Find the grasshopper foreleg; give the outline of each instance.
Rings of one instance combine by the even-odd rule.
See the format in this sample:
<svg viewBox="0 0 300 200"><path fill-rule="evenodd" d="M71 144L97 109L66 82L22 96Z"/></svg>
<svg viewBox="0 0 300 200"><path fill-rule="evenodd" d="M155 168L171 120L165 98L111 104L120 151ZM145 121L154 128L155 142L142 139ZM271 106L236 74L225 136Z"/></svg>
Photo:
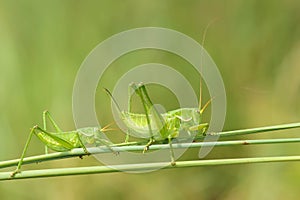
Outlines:
<svg viewBox="0 0 300 200"><path fill-rule="evenodd" d="M149 151L149 148L155 141L152 136L149 141L144 148L143 153L145 153L148 149Z"/></svg>
<svg viewBox="0 0 300 200"><path fill-rule="evenodd" d="M83 149L86 154L86 155L90 155L90 154L85 146L82 141L78 132L77 133L76 132L77 138L81 145ZM81 156L80 158L82 158Z"/></svg>

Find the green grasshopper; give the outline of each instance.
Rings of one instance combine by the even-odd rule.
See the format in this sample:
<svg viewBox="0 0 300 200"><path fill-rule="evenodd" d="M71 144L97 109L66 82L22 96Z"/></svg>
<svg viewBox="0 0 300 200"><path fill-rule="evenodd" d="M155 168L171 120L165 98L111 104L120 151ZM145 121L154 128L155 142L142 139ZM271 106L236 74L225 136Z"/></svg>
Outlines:
<svg viewBox="0 0 300 200"><path fill-rule="evenodd" d="M117 102L112 95L108 89L104 88L113 101L116 106L122 120L128 129L125 141L125 145L129 138L130 132L135 131L139 136L150 139L149 140L144 149L143 153L148 149L150 145L156 142L167 141L170 146L171 164L175 166L175 160L174 151L172 147L172 140L178 137L181 130L187 131L191 137L194 136L190 133L200 134L204 134L208 128L208 123L201 123L202 114L209 104L210 104L211 100L209 100L201 109L201 91L200 94L200 99L199 108L181 108L174 110L161 114L158 111L154 106L143 83L136 84L132 83L129 87L128 111L122 111L119 106ZM145 114L139 114L131 112L131 100L130 89L131 87L139 97L142 103L144 110Z"/></svg>
<svg viewBox="0 0 300 200"><path fill-rule="evenodd" d="M11 175L13 178L16 174L21 172L20 170L29 144L32 138L32 135L36 135L45 145L45 150L47 154L49 148L55 151L62 152L71 150L75 148L82 148L87 155L91 155L90 154L84 144L94 144L98 146L102 144L106 145L109 148L110 143L106 140L100 137L102 132L108 130L107 126L101 129L97 127L91 127L83 128L73 131L69 131L65 132L60 129L53 119L48 111L43 111L43 128L36 125L31 130L28 138L24 148L19 162L15 171ZM46 118L50 121L56 132L51 132L47 131Z"/></svg>
<svg viewBox="0 0 300 200"><path fill-rule="evenodd" d="M117 109L122 120L127 127L128 128L126 138L124 144L129 144L129 136L132 131L136 133L140 136L149 139L149 140L144 149L143 153L148 150L150 145L156 142L163 142L167 141L169 143L170 147L171 165L176 165L175 160L174 151L172 145L172 139L178 138L181 130L182 130L188 133L190 138L194 138L200 134L204 135L208 128L208 123L202 123L202 115L205 110L211 102L212 98L202 107L202 82L200 78L200 91L199 104L198 108L181 108L164 113L160 114L153 104L149 96L146 88L144 84L142 83L137 84L133 83L129 86L128 103L128 111L122 111L120 107L108 89L104 88L113 101ZM142 103L144 110L145 114L139 114L131 112L131 88L138 95ZM205 39L208 28L212 22L207 25L204 31L202 42L203 47ZM203 56L203 50L200 55ZM202 59L201 61L201 67L202 65Z"/></svg>

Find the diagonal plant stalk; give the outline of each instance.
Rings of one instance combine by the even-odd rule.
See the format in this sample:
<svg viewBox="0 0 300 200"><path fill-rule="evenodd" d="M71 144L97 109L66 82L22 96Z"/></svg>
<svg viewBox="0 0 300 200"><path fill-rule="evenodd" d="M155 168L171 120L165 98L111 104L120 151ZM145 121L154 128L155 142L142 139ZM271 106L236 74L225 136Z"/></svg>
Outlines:
<svg viewBox="0 0 300 200"><path fill-rule="evenodd" d="M105 166L91 166L87 167L65 168L48 169L38 170L33 170L23 171L17 175L13 178L10 177L11 173L9 172L0 172L0 180L7 180L35 178L55 177L59 176L78 175L96 174L107 173L119 172L124 171L145 171L154 170L159 168L164 169L193 167L206 166L230 165L237 164L261 163L276 162L300 161L300 156L281 156L279 157L265 157L247 158L225 159L203 160L184 161L180 161L176 162L176 166L174 166L169 163L154 163L132 164L123 165Z"/></svg>
<svg viewBox="0 0 300 200"><path fill-rule="evenodd" d="M217 147L224 146L228 146L251 145L267 144L290 143L295 143L300 142L300 138L284 138L280 139L269 139L247 140L224 141L212 142L206 142L184 143L174 143L173 146L174 149L187 148L195 148L213 146ZM82 148L77 148L70 151L64 152L57 152L53 153L34 156L24 158L23 164L38 163L46 161L55 160L73 157L81 157L87 155ZM135 151L143 151L145 145L133 145L129 146L121 146L113 147L110 149L104 146L102 147L96 147L88 148L88 150L91 154L112 153L112 149L116 152ZM12 160L2 161L0 163L0 169L17 165L20 159L16 159ZM159 144L155 145L149 146L149 150L155 150L168 149L171 147L167 144Z"/></svg>
<svg viewBox="0 0 300 200"><path fill-rule="evenodd" d="M179 144L174 144L173 147L176 148L187 148L187 144L189 148L207 146L228 146L235 145L258 144L286 143L295 142L299 142L300 138L286 138L284 139L276 139L254 140L230 141L213 142L211 143L207 142L205 143L197 142L199 143ZM222 132L218 133L220 137L248 134L253 134L263 132L279 130L287 129L296 128L300 127L300 123L289 123L291 124L286 124L271 126L260 127L256 128L244 129L229 131ZM64 152L57 152L49 154L35 156L24 158L23 164L43 162L42 161L54 160L72 157L83 156L87 154L81 149L73 149L72 151ZM112 147L115 151L119 152L126 151L138 151L143 150L144 146L138 142L131 142L129 147L123 145L128 145L128 143L124 143L116 144ZM0 161L0 168L3 168L17 165L20 159L13 159L15 160ZM92 154L101 153L107 153L112 151L106 147L100 148L89 148L89 152ZM149 150L156 150L164 148L169 148L169 145L152 145ZM196 139L200 139L203 137L201 136ZM117 148L118 146L122 146L122 148ZM140 145L138 146L131 146L132 145ZM218 135L215 132L214 135Z"/></svg>
<svg viewBox="0 0 300 200"><path fill-rule="evenodd" d="M179 143L174 143L172 148L194 148L206 146L224 146L243 145L264 144L287 143L291 143L300 142L300 138L282 138L280 139L271 139L249 140L223 141L213 142L205 142L185 143L181 143L185 141L184 140ZM295 128L300 128L300 123L292 123L290 124L286 124L254 128L228 131L217 133L210 133L207 135L216 135L221 137L230 136L242 135L247 134L253 134L263 132L279 130ZM48 154L29 157L25 158L23 164L36 163L51 160L56 160L66 158L79 156L81 157L87 154L81 149L73 149L72 151L64 152L59 152ZM88 149L91 154L107 153L111 153L112 149L117 152L130 151L142 151L144 148L144 144L139 142L133 142L129 143L124 143L116 144L112 145L111 149L107 147L97 147ZM0 168L3 168L17 165L20 159L13 159L15 160L0 161ZM169 149L169 144L158 144L150 146L150 150ZM195 139L200 139L204 138L204 136L200 136ZM249 162L252 162L250 158Z"/></svg>
<svg viewBox="0 0 300 200"><path fill-rule="evenodd" d="M300 123L290 123L286 124L271 126L259 127L255 128L243 129L230 131L226 131L218 133L210 133L210 135L217 135L221 137L241 135L272 131L288 129L296 128L300 128ZM86 155L82 149L73 149L72 151L64 152L59 152L48 154L36 156L29 157L24 159L24 164L28 163L39 162L64 158L80 156ZM289 142L298 142L296 137L295 139L291 138L291 139L270 139L266 141L262 140L263 141L257 141L253 140L252 142L248 141L232 141L212 143L213 146L226 145L226 146L231 145L252 144L259 144L278 143L282 140L281 144L282 143ZM0 162L0 168L2 168L16 165L19 161L19 159L4 161ZM111 152L111 149L105 148L99 148L89 149L89 152L94 153L100 153ZM125 147L122 149L113 149L119 152L123 150L124 151L128 151L141 150L144 146L139 146L135 147ZM129 143L122 143L116 144L113 146L143 145L143 142L131 142ZM212 144L207 143L205 144L200 143L196 144L190 144L190 147L201 147L205 145L209 146ZM156 145L152 145L150 149L156 150L164 147ZM194 139L203 139L205 136L199 136ZM164 145L166 149L169 145ZM176 149L176 143L174 147Z"/></svg>

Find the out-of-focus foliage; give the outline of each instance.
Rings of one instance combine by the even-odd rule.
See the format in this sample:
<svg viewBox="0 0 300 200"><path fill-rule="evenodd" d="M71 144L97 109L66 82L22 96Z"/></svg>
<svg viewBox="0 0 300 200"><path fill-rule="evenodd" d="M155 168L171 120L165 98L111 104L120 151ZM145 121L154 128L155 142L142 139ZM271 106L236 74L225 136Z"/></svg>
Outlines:
<svg viewBox="0 0 300 200"><path fill-rule="evenodd" d="M212 20L217 19L209 28L205 43L206 48L218 66L223 77L228 99L228 106L225 130L299 121L300 117L300 75L300 2L295 0L243 1L196 1L192 0L186 1L139 1L135 0L123 1L33 1L18 1L0 0L0 147L0 160L17 158L20 154L31 126L42 123L41 115L43 110L49 109L63 130L74 129L72 114L72 90L77 71L87 54L99 43L112 35L128 29L147 26L156 26L174 29L190 36L200 42L205 28ZM237 166L209 167L159 171L147 174L128 174L122 173L6 182L0 183L0 199L165 199L298 199L300 193L299 189L300 177L300 163L281 163L279 164L261 164ZM215 148L208 158L223 158L253 156L290 155L299 155L299 144ZM76 159L50 162L31 166L24 166L24 169L91 165L98 163L92 158L82 160ZM128 55L113 64L128 68L151 61L146 51L133 56ZM111 112L108 108L109 99L103 94L96 94L105 96L96 105L100 121L111 122ZM185 64L170 55L162 55L154 61L177 67ZM287 131L262 134L256 137L282 137L299 135L299 131ZM121 74L112 68L107 74L105 83L111 87ZM43 145L35 138L29 149L29 155L43 153ZM197 150L190 150L184 157L197 160ZM186 75L197 81L192 72L185 71ZM153 99L164 98L160 92ZM170 101L170 110L177 102Z"/></svg>

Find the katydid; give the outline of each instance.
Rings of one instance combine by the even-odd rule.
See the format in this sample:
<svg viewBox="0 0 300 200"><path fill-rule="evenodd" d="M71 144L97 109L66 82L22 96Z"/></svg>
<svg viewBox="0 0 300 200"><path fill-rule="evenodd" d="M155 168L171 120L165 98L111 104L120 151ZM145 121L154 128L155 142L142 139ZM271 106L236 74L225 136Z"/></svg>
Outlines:
<svg viewBox="0 0 300 200"><path fill-rule="evenodd" d="M47 154L47 148L60 152L69 151L75 148L82 148L86 154L86 156L90 154L84 144L94 144L97 146L103 144L110 148L109 145L111 144L106 140L101 137L101 131L107 130L107 126L101 129L97 127L91 127L83 128L72 131L62 131L55 122L48 111L43 111L43 128L36 125L31 130L28 138L24 148L19 162L15 171L11 175L12 178L15 174L19 173L29 144L32 138L32 135L36 135L45 145L45 150ZM56 132L47 131L47 127L46 120L48 119L54 128Z"/></svg>
<svg viewBox="0 0 300 200"><path fill-rule="evenodd" d="M181 130L187 131L192 138L192 133L200 134L204 134L208 127L208 123L201 123L202 114L212 100L209 100L201 109L201 103L199 103L199 108L181 108L164 113L160 114L153 104L147 92L146 87L143 83L136 84L132 83L129 88L129 100L128 111L122 111L119 106L117 102L112 95L108 89L105 89L107 93L112 99L117 108L121 118L124 123L128 129L125 141L125 145L128 141L130 132L133 131L138 134L142 137L149 139L149 141L146 145L143 152L144 152L148 149L150 145L156 142L161 141L167 140L170 146L171 164L175 166L175 159L174 152L172 146L172 140L178 137ZM131 112L131 100L130 89L131 87L139 97L143 106L145 114L139 114Z"/></svg>
<svg viewBox="0 0 300 200"><path fill-rule="evenodd" d="M202 108L202 80L200 77L200 91L199 104L198 108L181 108L164 113L160 114L153 104L150 98L146 89L146 86L142 83L137 84L133 83L129 86L128 111L122 111L120 107L108 89L104 88L113 101L116 106L122 120L127 127L128 128L126 137L125 144L128 143L130 132L133 131L137 133L141 137L147 138L149 140L144 149L143 153L147 150L151 144L158 142L167 140L170 146L171 164L176 165L175 160L174 151L172 147L172 139L178 138L181 130L188 132L189 136L192 138L200 134L204 135L208 128L208 123L202 123L202 115L204 111L212 101L211 98ZM131 112L131 93L130 89L133 89L135 93L139 96L143 106L145 114L139 114ZM203 46L208 28L211 23L209 23L205 29L202 40L202 46ZM201 61L201 68L203 64L203 58ZM203 55L203 50L201 53L201 58Z"/></svg>

